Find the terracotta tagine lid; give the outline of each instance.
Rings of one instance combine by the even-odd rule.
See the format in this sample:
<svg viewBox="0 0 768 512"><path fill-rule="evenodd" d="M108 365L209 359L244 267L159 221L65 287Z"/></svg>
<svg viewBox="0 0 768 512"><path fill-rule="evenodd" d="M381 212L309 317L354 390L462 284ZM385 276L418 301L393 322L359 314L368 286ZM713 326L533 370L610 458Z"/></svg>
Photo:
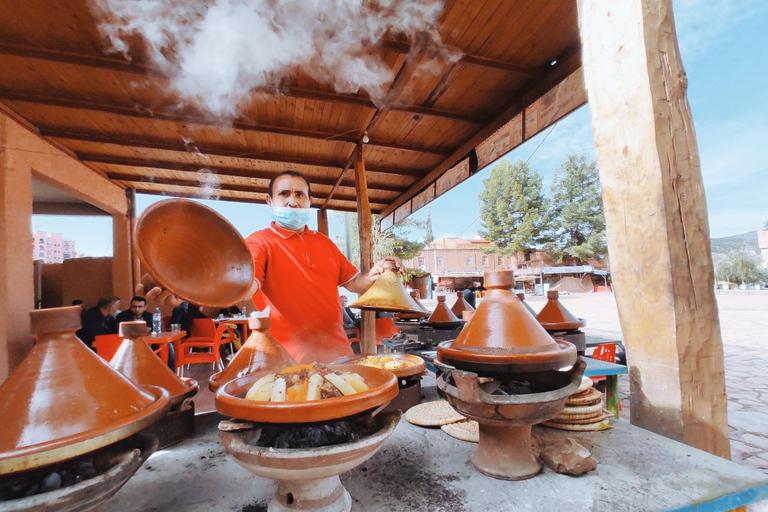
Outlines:
<svg viewBox="0 0 768 512"><path fill-rule="evenodd" d="M439 344L437 350L438 359L443 363L456 365L464 362L494 365L523 365L536 367L541 370L562 368L574 364L577 356L575 346L566 341L555 341L527 310L513 292L515 282L512 270L485 271L485 287L488 291L472 317L455 340Z"/></svg>
<svg viewBox="0 0 768 512"><path fill-rule="evenodd" d="M119 326L119 333L124 340L111 360L111 365L138 385L151 385L160 387L168 391L171 398L171 404L175 405L182 402L185 398L193 396L197 393L198 383L192 379L182 379L166 365L161 360L142 337L148 334L149 329L144 321L136 321L134 322L122 322Z"/></svg>
<svg viewBox="0 0 768 512"><path fill-rule="evenodd" d="M453 324L461 321L446 305L446 295L439 295L437 298L437 306L428 319L426 323L432 325L437 324Z"/></svg>
<svg viewBox="0 0 768 512"><path fill-rule="evenodd" d="M474 311L474 308L465 300L462 290L457 292L457 299L451 308L451 312L458 318L462 318L463 311L467 310Z"/></svg>
<svg viewBox="0 0 768 512"><path fill-rule="evenodd" d="M340 397L300 402L270 402L247 400L243 397L253 384L262 377L270 373L278 373L267 371L254 373L228 382L220 387L215 398L217 412L227 416L244 420L268 423L306 423L333 420L350 416L375 408L388 402L396 397L398 393L397 377L391 371L360 365L334 365L326 365L330 371L351 372L359 374L370 387L367 391Z"/></svg>
<svg viewBox="0 0 768 512"><path fill-rule="evenodd" d="M143 265L157 285L194 304L216 308L225 307L251 297L255 291L255 272L251 254L239 232L225 219L213 210L199 203L181 199L169 199L154 204L147 208L137 222L134 240L136 251Z"/></svg>
<svg viewBox="0 0 768 512"><path fill-rule="evenodd" d="M31 311L32 332L37 335L38 341L27 356L0 388L0 418L4 418L0 440L0 474L22 471L62 461L90 452L128 437L148 427L161 418L170 408L169 392L156 386L138 387L125 376L119 373L76 338L75 332L80 326L80 308L77 306Z"/></svg>
<svg viewBox="0 0 768 512"><path fill-rule="evenodd" d="M551 290L546 293L548 301L536 317L540 324L548 331L562 331L578 329L586 325L586 320L578 318L567 310L560 302L558 298L559 294L557 290Z"/></svg>
<svg viewBox="0 0 768 512"><path fill-rule="evenodd" d="M243 376L262 371L277 372L283 369L298 364L295 360L269 332L271 319L267 316L260 318L251 317L248 321L252 333L224 370L211 376L209 380L209 389L215 393L222 384Z"/></svg>
<svg viewBox="0 0 768 512"><path fill-rule="evenodd" d="M375 284L356 300L350 307L366 310L385 311L408 313L419 315L423 317L429 316L412 298L408 293L397 273L397 266L392 262L388 261L384 263L384 271L378 278Z"/></svg>
<svg viewBox="0 0 768 512"><path fill-rule="evenodd" d="M398 313L396 316L400 319L418 319L428 317L431 313L421 302L419 299L419 294L418 290L413 290L409 293L411 297L420 309L422 311L419 313Z"/></svg>
<svg viewBox="0 0 768 512"><path fill-rule="evenodd" d="M527 311L529 311L535 318L537 314L530 306L526 301L525 303L525 293L517 293L518 298L522 303L525 307Z"/></svg>

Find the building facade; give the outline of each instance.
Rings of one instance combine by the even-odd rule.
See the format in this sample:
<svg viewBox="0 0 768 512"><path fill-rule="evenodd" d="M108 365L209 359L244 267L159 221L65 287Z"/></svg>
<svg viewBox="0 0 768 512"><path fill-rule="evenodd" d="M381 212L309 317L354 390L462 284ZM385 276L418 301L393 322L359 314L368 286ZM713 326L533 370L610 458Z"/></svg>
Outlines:
<svg viewBox="0 0 768 512"><path fill-rule="evenodd" d="M64 240L61 233L51 233L50 235L46 232L33 232L33 245L32 249L33 255L33 260L38 260L44 263L61 263L67 259L71 259L76 257L75 242L71 240Z"/></svg>

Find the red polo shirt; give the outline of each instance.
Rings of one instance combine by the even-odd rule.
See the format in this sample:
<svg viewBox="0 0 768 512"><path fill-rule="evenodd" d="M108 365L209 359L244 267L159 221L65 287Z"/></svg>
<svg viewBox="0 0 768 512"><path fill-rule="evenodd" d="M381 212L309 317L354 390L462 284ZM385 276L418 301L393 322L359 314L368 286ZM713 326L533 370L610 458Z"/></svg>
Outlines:
<svg viewBox="0 0 768 512"><path fill-rule="evenodd" d="M333 242L323 234L307 229L302 233L284 229L273 222L268 228L251 234L246 240L255 264L256 278L261 288L252 299L258 309L271 305L271 333L299 363L312 362L330 362L340 357L352 354L342 323L342 314L339 300L338 287L346 283L356 276L358 271L344 256Z"/></svg>

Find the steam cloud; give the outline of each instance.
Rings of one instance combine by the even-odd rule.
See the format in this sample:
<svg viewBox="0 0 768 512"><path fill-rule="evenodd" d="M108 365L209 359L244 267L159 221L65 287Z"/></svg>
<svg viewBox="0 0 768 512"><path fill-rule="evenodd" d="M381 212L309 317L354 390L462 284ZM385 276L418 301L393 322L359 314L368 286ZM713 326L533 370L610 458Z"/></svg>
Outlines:
<svg viewBox="0 0 768 512"><path fill-rule="evenodd" d="M378 43L385 34L403 34L412 39L424 32L447 60L456 60L459 55L442 46L434 25L443 7L443 0L99 0L91 0L91 6L100 21L100 29L115 50L127 56L138 35L143 38L151 61L171 77L173 89L186 101L206 107L210 112L224 116L236 116L238 103L248 97L253 89L265 91L278 91L282 80L298 70L321 83L330 83L338 93L356 93L362 88L376 103L382 100L393 77L390 69L382 59L365 51Z"/></svg>

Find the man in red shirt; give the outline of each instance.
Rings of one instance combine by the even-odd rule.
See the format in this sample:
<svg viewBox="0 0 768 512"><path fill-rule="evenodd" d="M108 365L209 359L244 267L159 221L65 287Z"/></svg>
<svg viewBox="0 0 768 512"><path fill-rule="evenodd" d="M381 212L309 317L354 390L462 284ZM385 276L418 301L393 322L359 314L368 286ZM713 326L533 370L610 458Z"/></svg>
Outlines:
<svg viewBox="0 0 768 512"><path fill-rule="evenodd" d="M272 178L269 185L267 202L272 208L273 221L268 228L253 233L246 240L254 261L259 290L253 297L254 304L260 309L270 305L272 325L270 331L294 358L301 363L317 361L327 363L340 357L352 354L347 336L343 328L341 308L338 297L338 285L354 293L364 293L374 284L383 270L382 263L387 260L393 261L401 268L402 262L395 256L390 256L379 262L367 273L362 273L346 259L337 247L327 236L307 228L310 212L311 195L310 184L304 175L296 171L285 171Z"/></svg>

